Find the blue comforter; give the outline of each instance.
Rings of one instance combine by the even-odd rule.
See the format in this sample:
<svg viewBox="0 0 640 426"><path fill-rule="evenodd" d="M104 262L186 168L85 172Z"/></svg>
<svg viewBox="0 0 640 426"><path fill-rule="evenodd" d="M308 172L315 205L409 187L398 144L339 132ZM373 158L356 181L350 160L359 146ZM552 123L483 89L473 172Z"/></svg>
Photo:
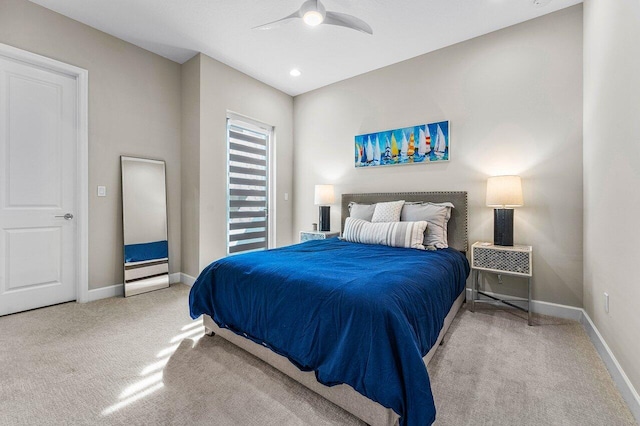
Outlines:
<svg viewBox="0 0 640 426"><path fill-rule="evenodd" d="M319 382L329 386L345 382L362 394L399 414L403 425L430 425L435 419L435 408L428 375L422 359L434 344L444 323L444 319L456 298L464 288L470 267L464 255L453 249L429 251L352 243L333 238L326 240L317 240L272 250L232 256L213 262L200 274L190 292L190 311L193 319L207 313L219 325L267 346L277 353L285 356L302 370L314 371Z"/></svg>

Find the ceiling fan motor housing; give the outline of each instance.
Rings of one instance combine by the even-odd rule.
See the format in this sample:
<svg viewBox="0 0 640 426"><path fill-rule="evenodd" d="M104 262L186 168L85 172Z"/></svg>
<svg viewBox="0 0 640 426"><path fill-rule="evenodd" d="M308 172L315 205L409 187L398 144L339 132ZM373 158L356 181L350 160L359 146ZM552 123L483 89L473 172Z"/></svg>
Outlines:
<svg viewBox="0 0 640 426"><path fill-rule="evenodd" d="M326 10L320 1L316 0L306 0L300 8L300 15L307 24L313 26L321 24L324 20L326 16Z"/></svg>

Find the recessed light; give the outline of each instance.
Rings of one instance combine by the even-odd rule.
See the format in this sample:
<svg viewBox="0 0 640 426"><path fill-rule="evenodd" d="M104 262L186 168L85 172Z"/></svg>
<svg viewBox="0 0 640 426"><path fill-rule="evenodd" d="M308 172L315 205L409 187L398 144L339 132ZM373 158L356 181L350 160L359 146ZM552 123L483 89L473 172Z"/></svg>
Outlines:
<svg viewBox="0 0 640 426"><path fill-rule="evenodd" d="M296 68L295 68L291 70L290 73L291 76L296 77L300 76L301 74L300 70Z"/></svg>

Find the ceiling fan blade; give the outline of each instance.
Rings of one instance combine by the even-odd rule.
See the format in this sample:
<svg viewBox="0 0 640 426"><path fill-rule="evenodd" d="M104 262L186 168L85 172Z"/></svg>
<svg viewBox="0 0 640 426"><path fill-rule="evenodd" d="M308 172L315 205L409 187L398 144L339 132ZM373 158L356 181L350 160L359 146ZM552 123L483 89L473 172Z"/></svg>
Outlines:
<svg viewBox="0 0 640 426"><path fill-rule="evenodd" d="M364 21L354 16L337 12L333 12L327 11L325 19L322 24L327 24L332 25L341 26L363 32L372 35L373 31L371 27Z"/></svg>
<svg viewBox="0 0 640 426"><path fill-rule="evenodd" d="M300 18L302 17L301 14L300 10L297 11L285 17L275 21L254 27L251 29L268 30L277 27L293 19Z"/></svg>

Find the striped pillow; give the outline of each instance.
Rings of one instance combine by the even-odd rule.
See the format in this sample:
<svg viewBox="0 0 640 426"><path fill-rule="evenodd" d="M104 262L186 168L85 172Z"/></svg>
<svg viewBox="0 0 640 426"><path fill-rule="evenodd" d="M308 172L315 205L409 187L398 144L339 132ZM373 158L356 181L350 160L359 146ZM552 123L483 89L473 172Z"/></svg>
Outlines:
<svg viewBox="0 0 640 426"><path fill-rule="evenodd" d="M345 222L343 237L344 240L352 242L368 244L377 244L395 247L413 248L422 250L426 249L423 244L424 234L428 224L426 221L408 222L393 222L373 223L360 219L348 217Z"/></svg>

